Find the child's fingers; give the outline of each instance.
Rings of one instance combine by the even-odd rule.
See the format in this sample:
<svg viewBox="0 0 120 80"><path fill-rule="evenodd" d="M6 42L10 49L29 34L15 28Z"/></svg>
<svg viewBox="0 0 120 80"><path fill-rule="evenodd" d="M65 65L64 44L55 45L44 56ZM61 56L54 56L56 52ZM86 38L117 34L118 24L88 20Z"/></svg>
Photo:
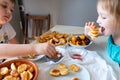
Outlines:
<svg viewBox="0 0 120 80"><path fill-rule="evenodd" d="M47 54L46 55L50 58L51 58L56 55L51 51L53 50L47 50Z"/></svg>
<svg viewBox="0 0 120 80"><path fill-rule="evenodd" d="M51 58L52 56L51 52L52 54L51 50L47 49L46 51L46 55Z"/></svg>
<svg viewBox="0 0 120 80"><path fill-rule="evenodd" d="M90 22L87 22L86 21L85 26L90 26L94 23Z"/></svg>
<svg viewBox="0 0 120 80"><path fill-rule="evenodd" d="M55 45L53 44L49 44L49 49L48 47L47 51L50 55L52 57L56 55L57 55L57 50L56 52Z"/></svg>
<svg viewBox="0 0 120 80"><path fill-rule="evenodd" d="M90 26L91 22L86 22L85 26Z"/></svg>
<svg viewBox="0 0 120 80"><path fill-rule="evenodd" d="M88 23L86 21L85 26L88 26Z"/></svg>
<svg viewBox="0 0 120 80"><path fill-rule="evenodd" d="M88 26L92 27L90 26L95 26L95 22L88 22L84 25Z"/></svg>
<svg viewBox="0 0 120 80"><path fill-rule="evenodd" d="M95 22L91 22L91 26L95 26Z"/></svg>
<svg viewBox="0 0 120 80"><path fill-rule="evenodd" d="M88 26L91 26L93 23L92 22L88 22Z"/></svg>
<svg viewBox="0 0 120 80"><path fill-rule="evenodd" d="M56 56L57 50L56 52L55 45L53 44L49 44L51 45L50 48L51 51L54 57L54 53Z"/></svg>

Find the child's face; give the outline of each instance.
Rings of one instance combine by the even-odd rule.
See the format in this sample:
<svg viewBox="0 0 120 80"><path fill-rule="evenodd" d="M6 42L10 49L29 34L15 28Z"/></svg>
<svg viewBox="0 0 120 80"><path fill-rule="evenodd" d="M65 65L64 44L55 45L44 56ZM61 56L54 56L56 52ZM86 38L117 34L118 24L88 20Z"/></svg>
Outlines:
<svg viewBox="0 0 120 80"><path fill-rule="evenodd" d="M102 31L103 35L107 36L112 35L116 33L115 30L116 29L115 22L115 17L108 12L108 11L104 9L100 6L97 7L98 17L97 22L100 26L101 28L102 26Z"/></svg>
<svg viewBox="0 0 120 80"><path fill-rule="evenodd" d="M9 0L0 0L0 25L2 25L8 22L12 19L12 14L14 10L14 4Z"/></svg>

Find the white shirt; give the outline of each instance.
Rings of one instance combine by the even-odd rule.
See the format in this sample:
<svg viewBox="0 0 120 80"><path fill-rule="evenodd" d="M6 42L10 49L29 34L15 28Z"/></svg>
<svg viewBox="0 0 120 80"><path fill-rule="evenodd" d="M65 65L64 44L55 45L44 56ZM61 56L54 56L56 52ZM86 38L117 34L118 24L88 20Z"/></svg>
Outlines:
<svg viewBox="0 0 120 80"><path fill-rule="evenodd" d="M0 29L0 43L7 43L7 41L15 37L16 36L16 32L15 31L11 25L10 23L7 23L1 26L3 27Z"/></svg>

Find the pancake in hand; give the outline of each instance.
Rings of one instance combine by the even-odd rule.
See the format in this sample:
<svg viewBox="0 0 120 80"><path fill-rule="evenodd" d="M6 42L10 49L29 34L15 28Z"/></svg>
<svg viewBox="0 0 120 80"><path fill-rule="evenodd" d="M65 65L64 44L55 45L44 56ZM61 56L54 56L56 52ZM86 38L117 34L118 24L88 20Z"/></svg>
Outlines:
<svg viewBox="0 0 120 80"><path fill-rule="evenodd" d="M90 35L92 39L94 39L98 37L99 28L97 27L91 27L90 30Z"/></svg>

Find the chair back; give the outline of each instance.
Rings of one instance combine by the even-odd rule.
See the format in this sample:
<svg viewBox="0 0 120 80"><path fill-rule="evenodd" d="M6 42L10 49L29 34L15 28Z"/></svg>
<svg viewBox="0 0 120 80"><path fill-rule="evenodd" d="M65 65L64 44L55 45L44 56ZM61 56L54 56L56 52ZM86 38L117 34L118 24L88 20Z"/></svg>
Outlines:
<svg viewBox="0 0 120 80"><path fill-rule="evenodd" d="M39 36L50 29L50 14L46 15L33 15L25 14L25 24L24 37L24 43L30 43L30 40L34 40L35 35L36 36Z"/></svg>

